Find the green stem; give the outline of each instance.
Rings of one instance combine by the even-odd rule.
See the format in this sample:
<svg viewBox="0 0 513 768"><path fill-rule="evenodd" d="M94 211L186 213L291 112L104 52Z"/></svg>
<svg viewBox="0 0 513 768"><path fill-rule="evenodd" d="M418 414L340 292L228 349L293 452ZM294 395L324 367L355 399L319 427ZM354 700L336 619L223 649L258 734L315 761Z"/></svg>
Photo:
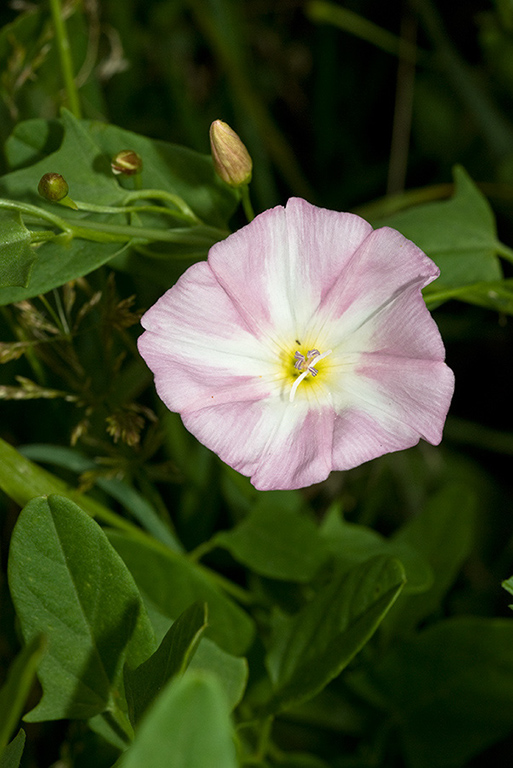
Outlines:
<svg viewBox="0 0 513 768"><path fill-rule="evenodd" d="M124 204L130 203L135 200L144 199L152 199L163 200L171 203L179 209L179 211L192 221L196 223L203 223L195 214L183 199L179 196L164 190L154 189L145 189L143 190L135 190L127 194L124 200Z"/></svg>
<svg viewBox="0 0 513 768"><path fill-rule="evenodd" d="M115 214L128 213L136 213L149 212L167 215L196 224L202 223L192 212L188 213L181 209L175 210L162 206L151 205L143 206L111 206L99 205L88 202L74 200L74 209L84 211L95 213ZM61 205L64 201L59 201Z"/></svg>
<svg viewBox="0 0 513 768"><path fill-rule="evenodd" d="M312 0L305 6L305 13L313 22L330 24L363 40L394 56L400 56L414 63L418 57L418 50L414 44L403 41L394 34L373 23L361 15L347 8L341 7L332 2L326 2L322 0Z"/></svg>
<svg viewBox="0 0 513 768"><path fill-rule="evenodd" d="M71 229L61 217L48 212L43 209L31 204L8 200L0 199L0 209L2 208L10 210L14 210L22 214L24 213L30 216L34 216L49 222L53 224L66 233L71 235Z"/></svg>
<svg viewBox="0 0 513 768"><path fill-rule="evenodd" d="M182 243L190 245L209 246L215 242L228 236L228 231L208 226L199 226L183 228L161 229L110 224L102 222L92 222L81 218L77 224L73 223L68 219L52 214L41 208L30 204L0 199L0 208L17 211L47 221L60 229L69 238L75 237L96 242L118 242L125 243L133 239L144 242L163 242Z"/></svg>
<svg viewBox="0 0 513 768"><path fill-rule="evenodd" d="M132 726L126 715L117 707L101 713L103 717L108 724L124 742L128 745L134 740L134 731Z"/></svg>
<svg viewBox="0 0 513 768"><path fill-rule="evenodd" d="M100 242L126 242L132 239L140 241L153 242L169 242L203 246L210 245L218 240L226 237L230 233L213 227L177 228L168 230L101 223L95 223L83 220L77 225L67 225L73 236L88 240Z"/></svg>
<svg viewBox="0 0 513 768"><path fill-rule="evenodd" d="M62 321L62 317L60 317L51 305L47 298L43 293L39 297L49 315L51 316L56 326L60 328L61 332L68 342L70 340L69 327L67 327L67 323L64 325Z"/></svg>
<svg viewBox="0 0 513 768"><path fill-rule="evenodd" d="M35 244L44 242L55 238L56 236L54 232L50 230L42 230L38 231L31 231L30 236L31 244Z"/></svg>
<svg viewBox="0 0 513 768"><path fill-rule="evenodd" d="M499 241L495 243L496 250L498 254L507 260L513 263L513 249Z"/></svg>
<svg viewBox="0 0 513 768"><path fill-rule="evenodd" d="M70 110L77 119L81 119L81 109L76 85L73 72L73 64L71 56L70 46L61 5L61 0L50 0L50 4L55 33L60 59L62 73L66 90L68 103Z"/></svg>
<svg viewBox="0 0 513 768"><path fill-rule="evenodd" d="M201 543L195 549L191 550L188 554L188 558L194 562L198 562L203 556L213 550L217 547L217 543L215 537L211 539Z"/></svg>
<svg viewBox="0 0 513 768"><path fill-rule="evenodd" d="M255 216L249 193L249 185L244 185L241 189L241 196L243 208L246 216L249 222L253 220Z"/></svg>

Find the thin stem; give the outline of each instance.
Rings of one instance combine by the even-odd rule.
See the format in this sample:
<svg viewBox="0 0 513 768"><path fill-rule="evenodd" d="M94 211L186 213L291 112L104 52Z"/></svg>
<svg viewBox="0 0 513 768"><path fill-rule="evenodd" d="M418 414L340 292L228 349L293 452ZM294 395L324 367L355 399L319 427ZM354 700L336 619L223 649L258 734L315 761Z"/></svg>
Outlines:
<svg viewBox="0 0 513 768"><path fill-rule="evenodd" d="M89 240L103 242L126 242L132 239L141 241L154 242L167 242L206 246L226 237L230 233L213 227L177 228L168 230L101 223L97 223L81 220L79 225L71 225L67 227L74 236Z"/></svg>
<svg viewBox="0 0 513 768"><path fill-rule="evenodd" d="M103 718L119 737L122 740L128 745L134 740L134 730L126 715L117 706L116 708L110 709L102 713Z"/></svg>
<svg viewBox="0 0 513 768"><path fill-rule="evenodd" d="M55 238L56 236L54 232L50 230L42 230L38 231L30 231L30 238L31 244L35 244L44 242Z"/></svg>
<svg viewBox="0 0 513 768"><path fill-rule="evenodd" d="M495 243L497 253L508 261L513 262L513 249L499 241Z"/></svg>
<svg viewBox="0 0 513 768"><path fill-rule="evenodd" d="M173 210L167 207L154 205L140 206L110 206L98 205L93 203L75 200L73 206L75 210L85 211L95 213L115 214L128 213L139 213L148 212L161 214L170 216L196 224L201 223L194 215L187 214L180 210ZM64 201L59 201L61 205Z"/></svg>
<svg viewBox="0 0 513 768"><path fill-rule="evenodd" d="M70 342L71 340L71 332L61 299L60 293L54 287L53 293L58 313L62 326L64 333Z"/></svg>
<svg viewBox="0 0 513 768"><path fill-rule="evenodd" d="M192 221L196 223L203 223L196 215L184 200L179 196L164 190L154 189L145 189L143 190L135 190L127 194L124 200L124 204L130 203L135 200L144 199L152 199L163 200L171 203L175 206L186 216Z"/></svg>
<svg viewBox="0 0 513 768"><path fill-rule="evenodd" d="M489 93L475 76L473 71L454 46L452 40L443 25L439 12L432 0L410 0L411 5L418 12L424 28L435 49L440 65L447 77L448 83L452 86L454 94L472 115L490 149L498 159L509 155L513 141L513 132L510 125L496 106Z"/></svg>
<svg viewBox="0 0 513 768"><path fill-rule="evenodd" d="M249 222L253 220L255 216L249 193L249 185L244 185L241 189L241 196L243 208L246 216Z"/></svg>
<svg viewBox="0 0 513 768"><path fill-rule="evenodd" d="M216 540L215 542L215 537L200 544L188 553L188 558L194 562L198 562L205 554L207 554L213 550L218 546Z"/></svg>
<svg viewBox="0 0 513 768"><path fill-rule="evenodd" d="M50 4L56 39L59 52L62 73L65 85L69 107L74 116L79 119L81 118L81 111L79 98L73 72L73 64L71 56L70 46L61 5L61 0L50 0Z"/></svg>
<svg viewBox="0 0 513 768"><path fill-rule="evenodd" d="M387 194L396 194L404 191L407 172L413 103L415 75L415 58L412 58L412 50L415 51L417 24L416 19L405 11L401 24L401 37L399 47L399 60L391 146L387 185Z"/></svg>
<svg viewBox="0 0 513 768"><path fill-rule="evenodd" d="M40 300L43 304L48 313L52 318L56 326L60 328L64 335L69 336L69 327L67 333L62 322L62 318L58 315L44 294L40 294L39 297Z"/></svg>
<svg viewBox="0 0 513 768"><path fill-rule="evenodd" d="M270 736L273 724L274 719L274 715L270 715L262 722L262 726L260 734L257 753L257 757L263 760L268 752Z"/></svg>
<svg viewBox="0 0 513 768"><path fill-rule="evenodd" d="M0 199L0 208L12 210L42 219L55 225L68 234L72 233L70 228L64 219L32 204L18 202L4 199Z"/></svg>
<svg viewBox="0 0 513 768"><path fill-rule="evenodd" d="M52 214L41 208L30 204L0 199L0 208L17 211L49 222L60 229L70 238L75 237L97 242L118 242L125 243L133 239L145 242L164 242L181 243L205 247L228 236L228 231L208 226L202 226L168 229L159 229L126 225L117 225L80 219L78 224L73 223L68 219Z"/></svg>

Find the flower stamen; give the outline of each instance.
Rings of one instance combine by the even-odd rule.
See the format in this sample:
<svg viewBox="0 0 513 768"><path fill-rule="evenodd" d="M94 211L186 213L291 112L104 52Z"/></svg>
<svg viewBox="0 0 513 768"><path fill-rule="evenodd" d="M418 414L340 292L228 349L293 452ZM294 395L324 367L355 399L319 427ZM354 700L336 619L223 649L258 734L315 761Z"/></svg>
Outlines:
<svg viewBox="0 0 513 768"><path fill-rule="evenodd" d="M299 384L310 374L314 377L318 374L318 370L313 366L319 361L331 354L332 350L330 349L322 354L316 349L308 350L306 357L298 351L295 352L295 358L294 367L298 370L303 372L297 378L292 386L289 397L289 401L293 402Z"/></svg>

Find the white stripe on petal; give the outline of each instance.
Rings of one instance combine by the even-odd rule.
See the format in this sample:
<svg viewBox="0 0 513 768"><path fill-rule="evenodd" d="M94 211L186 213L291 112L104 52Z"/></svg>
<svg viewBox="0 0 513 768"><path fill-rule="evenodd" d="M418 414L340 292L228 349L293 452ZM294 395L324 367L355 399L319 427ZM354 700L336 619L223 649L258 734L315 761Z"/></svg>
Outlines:
<svg viewBox="0 0 513 768"><path fill-rule="evenodd" d="M221 459L243 474L251 477L252 482L259 490L299 488L324 480L331 470L331 450L334 413L329 409L317 413L310 411L307 405L291 405L275 399L269 399L255 403L233 403L184 415L183 420L186 427L204 444L219 455Z"/></svg>

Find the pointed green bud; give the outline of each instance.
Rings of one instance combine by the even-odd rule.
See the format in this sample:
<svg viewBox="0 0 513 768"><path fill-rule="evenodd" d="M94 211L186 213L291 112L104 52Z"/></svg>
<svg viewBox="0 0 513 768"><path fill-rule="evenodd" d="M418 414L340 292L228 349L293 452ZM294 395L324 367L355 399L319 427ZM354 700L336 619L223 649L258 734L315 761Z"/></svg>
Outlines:
<svg viewBox="0 0 513 768"><path fill-rule="evenodd" d="M215 120L210 126L210 139L212 155L215 169L218 175L229 185L235 187L246 185L250 182L252 174L252 160L247 149L235 131L231 129L229 125L220 120Z"/></svg>
<svg viewBox="0 0 513 768"><path fill-rule="evenodd" d="M114 174L119 175L131 176L138 174L142 171L143 164L142 159L134 150L122 150L113 157L111 163L111 167Z"/></svg>
<svg viewBox="0 0 513 768"><path fill-rule="evenodd" d="M68 194L69 188L67 183L61 175L57 173L45 173L42 177L38 185L38 191L41 196L47 200L53 202L58 202L64 199Z"/></svg>

